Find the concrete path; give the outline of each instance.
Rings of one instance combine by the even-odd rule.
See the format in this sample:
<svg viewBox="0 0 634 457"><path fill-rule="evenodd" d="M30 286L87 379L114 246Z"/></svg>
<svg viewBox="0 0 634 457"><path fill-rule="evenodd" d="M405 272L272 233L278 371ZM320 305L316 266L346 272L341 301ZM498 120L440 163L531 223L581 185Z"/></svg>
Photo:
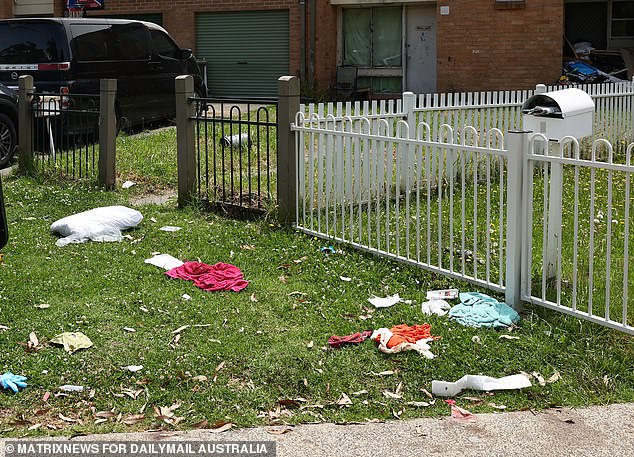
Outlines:
<svg viewBox="0 0 634 457"><path fill-rule="evenodd" d="M174 441L189 440L222 441L277 441L277 456L341 457L350 456L392 457L439 456L549 456L581 457L620 456L634 456L634 403L572 410L568 408L546 410L538 413L526 412L478 414L474 423L459 422L449 418L421 419L380 423L337 425L331 423L295 426L289 432L279 435L269 433L282 427L261 427L228 431L218 434L203 430L183 432L153 432L73 437L73 441L145 441ZM0 457L5 457L4 442L0 447Z"/></svg>

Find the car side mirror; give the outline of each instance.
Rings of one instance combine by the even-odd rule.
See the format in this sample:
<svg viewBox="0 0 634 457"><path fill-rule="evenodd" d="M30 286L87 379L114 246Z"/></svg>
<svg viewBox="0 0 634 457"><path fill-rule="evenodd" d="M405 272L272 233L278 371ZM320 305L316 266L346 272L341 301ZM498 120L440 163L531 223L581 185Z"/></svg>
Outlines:
<svg viewBox="0 0 634 457"><path fill-rule="evenodd" d="M193 55L193 53L191 49L180 49L179 52L179 57L181 60L185 60L190 59Z"/></svg>
<svg viewBox="0 0 634 457"><path fill-rule="evenodd" d="M8 232L4 202L4 198L2 190L2 184L0 179L0 249L6 245L8 240Z"/></svg>

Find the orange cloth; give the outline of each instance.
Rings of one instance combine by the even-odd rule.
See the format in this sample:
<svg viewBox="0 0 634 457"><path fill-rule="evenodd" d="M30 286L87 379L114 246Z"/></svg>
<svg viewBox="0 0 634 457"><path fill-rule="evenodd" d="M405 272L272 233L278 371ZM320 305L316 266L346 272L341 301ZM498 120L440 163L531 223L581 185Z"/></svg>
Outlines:
<svg viewBox="0 0 634 457"><path fill-rule="evenodd" d="M437 339L440 337L431 335L431 324L424 324L409 326L405 324L395 325L389 330L394 334L388 341L386 345L390 349L403 343L415 343L420 340L432 338ZM379 341L381 337L378 337L374 340Z"/></svg>

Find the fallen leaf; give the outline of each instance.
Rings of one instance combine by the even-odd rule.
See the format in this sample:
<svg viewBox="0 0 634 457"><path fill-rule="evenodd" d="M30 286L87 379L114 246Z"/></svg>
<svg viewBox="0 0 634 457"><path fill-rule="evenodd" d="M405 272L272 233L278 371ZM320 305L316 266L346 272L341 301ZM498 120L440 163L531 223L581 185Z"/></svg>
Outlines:
<svg viewBox="0 0 634 457"><path fill-rule="evenodd" d="M300 405L298 401L291 399L283 399L278 401L279 405L284 406L290 406L299 407Z"/></svg>
<svg viewBox="0 0 634 457"><path fill-rule="evenodd" d="M124 327L123 330L127 332L134 333L136 332L136 329L129 327Z"/></svg>
<svg viewBox="0 0 634 457"><path fill-rule="evenodd" d="M571 424L575 424L575 421L572 419L565 419L567 420L563 420L563 422Z"/></svg>
<svg viewBox="0 0 634 457"><path fill-rule="evenodd" d="M473 342L477 344L482 344L482 342L479 336L475 335L471 338L472 342Z"/></svg>
<svg viewBox="0 0 634 457"><path fill-rule="evenodd" d="M136 414L134 415L130 415L123 419L122 422L127 425L133 425L140 422L144 421L146 417L144 414Z"/></svg>
<svg viewBox="0 0 634 457"><path fill-rule="evenodd" d="M0 331L5 331L10 329L10 327L4 325L0 325Z"/></svg>
<svg viewBox="0 0 634 457"><path fill-rule="evenodd" d="M192 380L198 382L205 382L209 379L205 376L203 375L193 376Z"/></svg>
<svg viewBox="0 0 634 457"><path fill-rule="evenodd" d="M35 430L41 427L42 425L41 423L37 423L35 424L34 424L29 427L28 428L29 431Z"/></svg>
<svg viewBox="0 0 634 457"><path fill-rule="evenodd" d="M501 410L505 410L507 407L504 405L498 405L494 403L490 402L491 403L487 403L487 405L495 409Z"/></svg>
<svg viewBox="0 0 634 457"><path fill-rule="evenodd" d="M250 245L246 244L248 245L243 245L242 244L241 249L246 250L255 250L256 248L255 246L251 245Z"/></svg>
<svg viewBox="0 0 634 457"><path fill-rule="evenodd" d="M135 390L131 389L124 389L123 388L122 393L128 396L133 399L137 399L140 394L144 392L144 390L142 389Z"/></svg>
<svg viewBox="0 0 634 457"><path fill-rule="evenodd" d="M63 420L64 421L71 423L75 423L78 422L77 420L69 417L64 416L63 414L59 413L59 418Z"/></svg>
<svg viewBox="0 0 634 457"><path fill-rule="evenodd" d="M267 433L274 435L281 435L292 431L293 430L291 427L287 426L284 426L286 427L269 429L268 428Z"/></svg>
<svg viewBox="0 0 634 457"><path fill-rule="evenodd" d="M42 303L44 304L41 304L35 305L35 308L42 309L46 309L50 307L50 304Z"/></svg>
<svg viewBox="0 0 634 457"><path fill-rule="evenodd" d="M546 383L553 383L561 379L561 376L559 372L557 370L547 381L546 379Z"/></svg>
<svg viewBox="0 0 634 457"><path fill-rule="evenodd" d="M386 390L382 392L385 397L388 398L394 399L398 399L402 398L402 395L400 394L391 392Z"/></svg>
<svg viewBox="0 0 634 457"><path fill-rule="evenodd" d="M427 407L434 403L427 402L411 401L409 402L407 402L406 405L417 407Z"/></svg>
<svg viewBox="0 0 634 457"><path fill-rule="evenodd" d="M99 418L101 419L97 419L94 421L94 425L96 425L107 422L109 420L105 418Z"/></svg>
<svg viewBox="0 0 634 457"><path fill-rule="evenodd" d="M314 347L314 343L315 342L311 341L307 344L307 346L305 347L310 348Z"/></svg>
<svg viewBox="0 0 634 457"><path fill-rule="evenodd" d="M192 427L196 429L203 429L207 427L208 423L209 422L205 419L202 420L194 424L192 424Z"/></svg>
<svg viewBox="0 0 634 457"><path fill-rule="evenodd" d="M250 298L251 302L258 302L258 300L255 295L254 293L252 294L251 294Z"/></svg>
<svg viewBox="0 0 634 457"><path fill-rule="evenodd" d="M348 282L352 281L352 278L348 277L340 276L340 280L345 281L343 282Z"/></svg>
<svg viewBox="0 0 634 457"><path fill-rule="evenodd" d="M349 397L344 393L342 393L341 396L337 402L338 405L343 406L352 405L353 403Z"/></svg>
<svg viewBox="0 0 634 457"><path fill-rule="evenodd" d="M110 411L100 411L96 413L95 414L94 416L98 418L110 418L116 416L116 415L114 412Z"/></svg>
<svg viewBox="0 0 634 457"><path fill-rule="evenodd" d="M50 397L51 393L47 391L44 395L42 399L43 402L47 402Z"/></svg>
<svg viewBox="0 0 634 457"><path fill-rule="evenodd" d="M178 334L182 332L184 330L190 327L190 325L184 325L171 332L173 334Z"/></svg>
<svg viewBox="0 0 634 457"><path fill-rule="evenodd" d="M353 393L354 396L358 396L370 393L366 390L363 390L354 392Z"/></svg>
<svg viewBox="0 0 634 457"><path fill-rule="evenodd" d="M513 336L504 334L500 336L499 339L515 340L519 340L521 338L517 336Z"/></svg>
<svg viewBox="0 0 634 457"><path fill-rule="evenodd" d="M420 391L424 393L424 394L430 398L433 398L433 396L430 392L423 388L421 388Z"/></svg>
<svg viewBox="0 0 634 457"><path fill-rule="evenodd" d="M286 277L282 275L278 277L279 281L284 284L288 284L286 283L288 282Z"/></svg>
<svg viewBox="0 0 634 457"><path fill-rule="evenodd" d="M235 425L232 423L221 420L220 420L213 423L210 428L209 431L213 433L221 433L229 430Z"/></svg>
<svg viewBox="0 0 634 457"><path fill-rule="evenodd" d="M533 377L538 381L540 386L545 386L546 384L545 380L544 379L539 372L533 371L532 374Z"/></svg>

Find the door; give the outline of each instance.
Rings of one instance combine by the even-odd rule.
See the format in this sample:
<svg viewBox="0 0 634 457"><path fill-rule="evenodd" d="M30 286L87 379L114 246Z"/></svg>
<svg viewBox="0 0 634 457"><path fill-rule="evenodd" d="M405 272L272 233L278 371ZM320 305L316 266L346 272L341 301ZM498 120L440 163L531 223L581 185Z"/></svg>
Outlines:
<svg viewBox="0 0 634 457"><path fill-rule="evenodd" d="M436 89L436 4L427 6L408 7L406 11L406 66L405 70L406 76L406 90L416 94L427 93L434 93Z"/></svg>
<svg viewBox="0 0 634 457"><path fill-rule="evenodd" d="M208 63L207 74L209 95L214 96L237 97L259 96L272 97L277 96L277 79L281 76L287 75L289 71L289 10L273 10L271 11L239 11L215 13L198 13L197 18L197 37L196 54L198 58L205 58Z"/></svg>

